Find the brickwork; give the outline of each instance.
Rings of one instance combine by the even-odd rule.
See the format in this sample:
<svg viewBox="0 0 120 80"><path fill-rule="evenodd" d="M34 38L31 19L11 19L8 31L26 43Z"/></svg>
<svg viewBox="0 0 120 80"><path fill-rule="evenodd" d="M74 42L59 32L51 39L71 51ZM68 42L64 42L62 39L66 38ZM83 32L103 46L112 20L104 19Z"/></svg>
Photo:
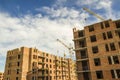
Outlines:
<svg viewBox="0 0 120 80"><path fill-rule="evenodd" d="M74 40L77 63L77 66L78 80L96 80L100 79L105 80L119 80L120 78L120 44L120 20L114 21L112 21L111 19L102 22L93 24L88 26L85 26L83 30L76 30L76 28L73 29Z"/></svg>
<svg viewBox="0 0 120 80"><path fill-rule="evenodd" d="M3 74L4 73L0 72L0 80L3 80Z"/></svg>
<svg viewBox="0 0 120 80"><path fill-rule="evenodd" d="M39 50L35 48L31 48L21 47L22 48L18 48L13 50L9 50L7 53L6 63L5 70L4 80L75 80L76 75L74 75L74 70L75 69L71 68L71 64L74 64L73 60L69 59L70 58L65 58L61 57L46 53L46 52L39 51Z"/></svg>

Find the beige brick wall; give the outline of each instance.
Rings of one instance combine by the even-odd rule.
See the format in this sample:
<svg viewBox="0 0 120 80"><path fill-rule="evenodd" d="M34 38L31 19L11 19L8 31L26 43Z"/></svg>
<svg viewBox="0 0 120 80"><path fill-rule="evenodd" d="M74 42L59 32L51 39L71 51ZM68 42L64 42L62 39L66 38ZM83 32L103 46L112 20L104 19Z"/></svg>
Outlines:
<svg viewBox="0 0 120 80"><path fill-rule="evenodd" d="M3 80L3 74L4 73L0 72L0 80Z"/></svg>
<svg viewBox="0 0 120 80"><path fill-rule="evenodd" d="M88 62L88 67L90 68L89 72L91 73L90 77L91 75L92 80L97 80L96 73L96 71L102 70L103 72L104 80L120 80L118 79L112 79L111 73L110 70L115 69L120 69L120 64L114 64L110 65L108 62L108 56L119 55L120 49L119 45L118 44L118 43L120 39L118 35L116 33L117 28L116 27L115 22L111 20L108 20L110 27L108 27L106 28L104 23L103 21L104 29L101 29L101 25L102 24L98 23L93 24L94 28L94 31L90 32L89 31L89 26L91 26L91 25L84 27L84 30L80 30L76 30L76 28L73 29L74 40L73 40L75 45L75 49L77 62L77 70L79 74L78 75L78 80L85 80L83 76L83 74L85 71L84 69L83 71L82 63L83 59L81 59L80 51L83 49L84 50L86 49L88 57L83 60ZM116 50L112 51L111 50L107 52L106 53L105 44L109 44L113 42L114 42L115 44ZM111 31L113 36L113 38L104 40L103 37L102 33L104 33L105 31L106 35L108 31ZM83 38L86 43L86 48L84 47L85 48L80 48L79 43L80 40L83 40ZM94 58L100 58L101 65L99 66L95 66L94 62ZM93 54L92 50L92 46L98 46L99 52L95 54ZM94 42L91 42L90 37L91 36L93 35L96 35L96 40L98 41ZM78 35L78 32L80 31L84 31L84 36L80 38ZM120 56L118 56L119 60L120 63ZM110 50L110 45L109 48ZM84 72L79 72L82 71ZM106 36L107 38L107 35Z"/></svg>
<svg viewBox="0 0 120 80"><path fill-rule="evenodd" d="M43 77L44 79L45 80L73 80L73 79L75 80L74 75L76 78L75 71L74 73L72 66L70 65L75 63L75 62L69 59L57 56L44 52L37 50L39 49L34 48L20 47L22 48L18 48L13 50L8 51L7 54L5 70L5 73L4 80L16 80L17 76L19 79L17 80L30 80L34 79L38 80L42 80ZM19 72L18 70L19 74L18 73L17 75L17 69L21 70ZM18 59L18 55L20 55L20 59ZM18 63L19 61L19 65L18 67Z"/></svg>

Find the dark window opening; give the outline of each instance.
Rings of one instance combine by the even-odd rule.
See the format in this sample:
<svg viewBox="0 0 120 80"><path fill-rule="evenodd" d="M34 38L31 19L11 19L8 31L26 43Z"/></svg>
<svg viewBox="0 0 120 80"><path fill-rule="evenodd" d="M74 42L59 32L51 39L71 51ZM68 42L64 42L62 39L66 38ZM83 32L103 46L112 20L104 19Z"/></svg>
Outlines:
<svg viewBox="0 0 120 80"><path fill-rule="evenodd" d="M108 57L109 64L112 64L112 58L114 63L115 64L119 64L119 61L118 56L110 56L112 57Z"/></svg>
<svg viewBox="0 0 120 80"><path fill-rule="evenodd" d="M120 78L120 69L118 69L116 70L118 78Z"/></svg>
<svg viewBox="0 0 120 80"><path fill-rule="evenodd" d="M110 51L109 50L108 44L105 44L105 47L106 51Z"/></svg>
<svg viewBox="0 0 120 80"><path fill-rule="evenodd" d="M19 74L19 69L17 69L17 74Z"/></svg>
<svg viewBox="0 0 120 80"><path fill-rule="evenodd" d="M34 76L33 75L32 80L36 80L36 77Z"/></svg>
<svg viewBox="0 0 120 80"><path fill-rule="evenodd" d="M20 53L18 56L18 59L20 59Z"/></svg>
<svg viewBox="0 0 120 80"><path fill-rule="evenodd" d="M52 62L51 58L50 61L51 62Z"/></svg>
<svg viewBox="0 0 120 80"><path fill-rule="evenodd" d="M48 74L48 70L47 69L46 74Z"/></svg>
<svg viewBox="0 0 120 80"><path fill-rule="evenodd" d="M113 38L111 31L107 32L108 39L109 38Z"/></svg>
<svg viewBox="0 0 120 80"><path fill-rule="evenodd" d="M83 37L84 36L84 32L83 31L79 31L78 34L79 37Z"/></svg>
<svg viewBox="0 0 120 80"><path fill-rule="evenodd" d="M17 76L16 79L17 80L19 80Z"/></svg>
<svg viewBox="0 0 120 80"><path fill-rule="evenodd" d="M109 64L112 64L112 61L110 56L109 55L108 60Z"/></svg>
<svg viewBox="0 0 120 80"><path fill-rule="evenodd" d="M115 78L115 75L114 70L111 70L111 74L112 78Z"/></svg>
<svg viewBox="0 0 120 80"><path fill-rule="evenodd" d="M99 58L95 58L94 61L95 66L100 66L101 64L100 59Z"/></svg>
<svg viewBox="0 0 120 80"><path fill-rule="evenodd" d="M8 63L8 67L11 67L11 63Z"/></svg>
<svg viewBox="0 0 120 80"><path fill-rule="evenodd" d="M91 42L95 42L96 40L96 36L94 35L92 36L90 36L90 38Z"/></svg>
<svg viewBox="0 0 120 80"><path fill-rule="evenodd" d="M11 74L11 70L8 70L7 73L7 75Z"/></svg>
<svg viewBox="0 0 120 80"><path fill-rule="evenodd" d="M46 62L48 62L48 59L46 59Z"/></svg>
<svg viewBox="0 0 120 80"><path fill-rule="evenodd" d="M101 29L105 28L104 27L103 23L101 21L100 26L101 24Z"/></svg>
<svg viewBox="0 0 120 80"><path fill-rule="evenodd" d="M102 34L103 36L104 41L106 38L106 34L105 33Z"/></svg>
<svg viewBox="0 0 120 80"><path fill-rule="evenodd" d="M35 74L37 71L37 69L32 69L32 73Z"/></svg>
<svg viewBox="0 0 120 80"><path fill-rule="evenodd" d="M47 75L46 80L48 80L48 76Z"/></svg>
<svg viewBox="0 0 120 80"><path fill-rule="evenodd" d="M94 30L94 26L92 25L90 26L89 27L89 32L95 31Z"/></svg>
<svg viewBox="0 0 120 80"><path fill-rule="evenodd" d="M114 43L110 43L110 47L112 51L116 50Z"/></svg>
<svg viewBox="0 0 120 80"><path fill-rule="evenodd" d="M96 71L97 79L103 79L103 72L101 71Z"/></svg>
<svg viewBox="0 0 120 80"><path fill-rule="evenodd" d="M117 33L120 39L120 32L117 32Z"/></svg>
<svg viewBox="0 0 120 80"><path fill-rule="evenodd" d="M52 76L50 76L50 80L52 80Z"/></svg>
<svg viewBox="0 0 120 80"><path fill-rule="evenodd" d="M33 55L33 59L37 59L37 55Z"/></svg>
<svg viewBox="0 0 120 80"><path fill-rule="evenodd" d="M20 62L17 62L17 66L19 67L20 66Z"/></svg>
<svg viewBox="0 0 120 80"><path fill-rule="evenodd" d="M37 66L37 62L33 62L32 64L33 68L35 66Z"/></svg>
<svg viewBox="0 0 120 80"><path fill-rule="evenodd" d="M8 60L12 60L12 56L8 57L10 59Z"/></svg>
<svg viewBox="0 0 120 80"><path fill-rule="evenodd" d="M114 64L119 64L119 61L118 56L113 56Z"/></svg>
<svg viewBox="0 0 120 80"><path fill-rule="evenodd" d="M117 28L120 28L120 21L116 21L118 22L115 22Z"/></svg>
<svg viewBox="0 0 120 80"><path fill-rule="evenodd" d="M110 26L108 21L105 21L105 25L106 29L108 27L110 27Z"/></svg>
<svg viewBox="0 0 120 80"><path fill-rule="evenodd" d="M48 57L48 54L45 55Z"/></svg>
<svg viewBox="0 0 120 80"><path fill-rule="evenodd" d="M46 64L47 69L48 68L48 64Z"/></svg>
<svg viewBox="0 0 120 80"><path fill-rule="evenodd" d="M118 42L119 47L120 49L120 42Z"/></svg>
<svg viewBox="0 0 120 80"><path fill-rule="evenodd" d="M92 46L92 52L94 53L98 53L98 46L94 46L93 48Z"/></svg>
<svg viewBox="0 0 120 80"><path fill-rule="evenodd" d="M52 65L50 65L50 68L52 68Z"/></svg>

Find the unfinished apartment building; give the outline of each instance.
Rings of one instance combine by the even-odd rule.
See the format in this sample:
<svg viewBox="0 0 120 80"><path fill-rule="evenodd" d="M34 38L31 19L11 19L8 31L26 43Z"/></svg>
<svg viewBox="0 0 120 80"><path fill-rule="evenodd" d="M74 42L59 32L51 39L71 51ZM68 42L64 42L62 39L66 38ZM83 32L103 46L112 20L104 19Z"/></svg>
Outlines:
<svg viewBox="0 0 120 80"><path fill-rule="evenodd" d="M74 70L71 70L74 68L71 68L75 62L74 63L71 59L60 57L50 54L37 50L39 49L34 48L20 47L22 48L12 49L14 50L9 50L7 53L6 63L5 67L4 80L76 80L73 78L77 77L74 75Z"/></svg>
<svg viewBox="0 0 120 80"><path fill-rule="evenodd" d="M3 80L3 74L4 73L0 72L0 80Z"/></svg>
<svg viewBox="0 0 120 80"><path fill-rule="evenodd" d="M73 30L74 39L73 40L74 42L76 55L77 71L78 80L120 80L120 20L112 21L112 19L97 23L87 26L85 26L83 30L77 30L75 27Z"/></svg>

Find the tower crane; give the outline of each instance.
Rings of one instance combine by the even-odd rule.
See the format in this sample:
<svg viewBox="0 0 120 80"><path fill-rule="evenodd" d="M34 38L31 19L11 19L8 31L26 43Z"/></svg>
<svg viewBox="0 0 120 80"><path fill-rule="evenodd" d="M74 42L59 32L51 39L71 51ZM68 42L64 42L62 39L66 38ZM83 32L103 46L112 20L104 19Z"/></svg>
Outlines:
<svg viewBox="0 0 120 80"><path fill-rule="evenodd" d="M69 46L71 47L68 46L60 40L58 39L56 40L59 42L67 48L69 52L70 56L71 60L72 58L72 53L73 47Z"/></svg>
<svg viewBox="0 0 120 80"><path fill-rule="evenodd" d="M93 12L87 8L83 7L85 8L82 9L93 15L102 21L106 20L97 14Z"/></svg>

